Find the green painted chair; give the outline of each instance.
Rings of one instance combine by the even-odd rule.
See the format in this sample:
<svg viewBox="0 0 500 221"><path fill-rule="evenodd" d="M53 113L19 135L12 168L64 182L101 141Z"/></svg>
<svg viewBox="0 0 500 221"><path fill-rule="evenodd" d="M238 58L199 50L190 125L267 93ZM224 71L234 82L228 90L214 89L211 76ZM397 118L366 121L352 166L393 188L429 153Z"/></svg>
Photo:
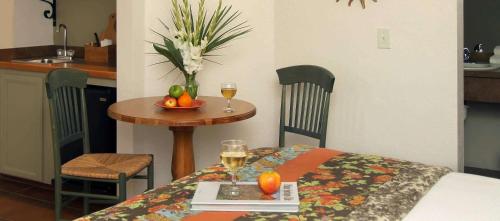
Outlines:
<svg viewBox="0 0 500 221"><path fill-rule="evenodd" d="M320 143L319 147L326 147L326 136L328 120L328 116L330 103L330 96L333 90L335 79L334 75L330 72L322 67L307 65L301 65L284 68L277 70L279 81L282 86L281 109L280 118L279 141L279 146L284 148L285 142L285 131L319 139Z"/></svg>
<svg viewBox="0 0 500 221"><path fill-rule="evenodd" d="M61 211L64 206L78 197L83 197L84 213L89 214L89 203L117 203L126 200L126 182L130 179L147 179L147 189L152 189L154 184L153 156L148 154L95 154L89 153L89 142L86 103L84 91L86 87L88 77L86 73L78 70L70 69L56 69L49 73L46 80L46 89L49 101L51 115L54 158L55 214L57 220L61 220ZM108 195L94 194L90 192L90 182L118 183L118 195ZM83 142L83 154L61 165L61 150L78 141ZM83 181L83 190L80 192L66 191L62 189L63 181L76 180ZM147 175L137 175L143 170L147 168ZM70 197L68 201L63 202L62 196Z"/></svg>

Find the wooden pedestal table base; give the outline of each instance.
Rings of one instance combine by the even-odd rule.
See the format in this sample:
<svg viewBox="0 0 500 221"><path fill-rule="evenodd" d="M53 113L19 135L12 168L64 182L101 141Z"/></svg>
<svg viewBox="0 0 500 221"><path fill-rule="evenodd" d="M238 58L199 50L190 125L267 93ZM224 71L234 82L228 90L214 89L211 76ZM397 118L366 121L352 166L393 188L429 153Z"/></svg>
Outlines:
<svg viewBox="0 0 500 221"><path fill-rule="evenodd" d="M256 107L250 103L237 99L233 99L231 103L236 112L230 113L226 113L222 110L227 104L225 99L221 97L213 97L201 96L197 98L206 102L204 106L197 110L180 111L172 110L165 110L154 105L156 101L163 99L163 97L148 97L121 101L110 106L108 110L108 115L112 118L121 121L137 124L156 126L168 126L173 133L174 137L174 142L171 171L174 180L185 176L195 171L195 164L193 150L193 137L194 127L201 126L208 126L218 124L225 124L244 120L253 117L256 113ZM155 159L156 161L161 160L168 160L166 159Z"/></svg>
<svg viewBox="0 0 500 221"><path fill-rule="evenodd" d="M190 174L195 171L194 155L193 148L193 137L194 127L170 127L170 129L174 135L174 139L172 161L172 166L171 170L174 181L175 180Z"/></svg>

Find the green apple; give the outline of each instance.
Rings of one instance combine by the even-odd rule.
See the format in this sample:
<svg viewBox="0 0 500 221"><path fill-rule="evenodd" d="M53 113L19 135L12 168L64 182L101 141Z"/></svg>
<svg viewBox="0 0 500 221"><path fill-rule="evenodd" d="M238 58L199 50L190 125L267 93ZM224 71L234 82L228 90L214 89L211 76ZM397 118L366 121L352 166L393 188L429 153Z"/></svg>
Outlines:
<svg viewBox="0 0 500 221"><path fill-rule="evenodd" d="M184 88L182 86L178 85L172 85L169 90L169 96L174 98L178 98L183 94L184 90Z"/></svg>

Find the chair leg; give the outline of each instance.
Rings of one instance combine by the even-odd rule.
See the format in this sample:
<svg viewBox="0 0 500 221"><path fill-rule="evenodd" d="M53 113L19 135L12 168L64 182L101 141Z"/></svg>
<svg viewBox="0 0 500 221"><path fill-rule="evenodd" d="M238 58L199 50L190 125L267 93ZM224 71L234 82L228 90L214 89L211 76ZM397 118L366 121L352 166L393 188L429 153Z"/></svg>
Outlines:
<svg viewBox="0 0 500 221"><path fill-rule="evenodd" d="M285 144L285 139L284 128L281 128L280 126L279 141L279 148L283 148Z"/></svg>
<svg viewBox="0 0 500 221"><path fill-rule="evenodd" d="M55 214L55 219L56 221L60 221L61 220L62 204L62 197L61 193L62 189L62 182L61 177L57 177L56 175L54 185L54 194Z"/></svg>
<svg viewBox="0 0 500 221"><path fill-rule="evenodd" d="M89 209L89 197L84 197L83 203L84 215L88 215L90 210ZM84 193L90 193L90 181L84 181Z"/></svg>
<svg viewBox="0 0 500 221"><path fill-rule="evenodd" d="M150 164L147 168L147 190L150 190L154 188L154 157Z"/></svg>
<svg viewBox="0 0 500 221"><path fill-rule="evenodd" d="M118 194L118 198L119 202L122 202L126 200L127 191L126 190L126 175L124 173L120 173L119 176L119 180L118 187L119 189Z"/></svg>
<svg viewBox="0 0 500 221"><path fill-rule="evenodd" d="M321 138L320 141L319 147L321 148L325 148L326 144L326 138Z"/></svg>

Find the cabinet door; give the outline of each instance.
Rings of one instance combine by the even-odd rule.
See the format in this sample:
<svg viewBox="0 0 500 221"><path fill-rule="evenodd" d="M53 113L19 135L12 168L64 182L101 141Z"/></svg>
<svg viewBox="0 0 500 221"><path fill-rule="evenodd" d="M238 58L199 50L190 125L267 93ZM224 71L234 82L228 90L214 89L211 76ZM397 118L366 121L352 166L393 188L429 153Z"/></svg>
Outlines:
<svg viewBox="0 0 500 221"><path fill-rule="evenodd" d="M10 75L0 76L0 172L5 174L37 181L41 181L43 173L43 118L43 99L44 94L43 79L35 77Z"/></svg>

